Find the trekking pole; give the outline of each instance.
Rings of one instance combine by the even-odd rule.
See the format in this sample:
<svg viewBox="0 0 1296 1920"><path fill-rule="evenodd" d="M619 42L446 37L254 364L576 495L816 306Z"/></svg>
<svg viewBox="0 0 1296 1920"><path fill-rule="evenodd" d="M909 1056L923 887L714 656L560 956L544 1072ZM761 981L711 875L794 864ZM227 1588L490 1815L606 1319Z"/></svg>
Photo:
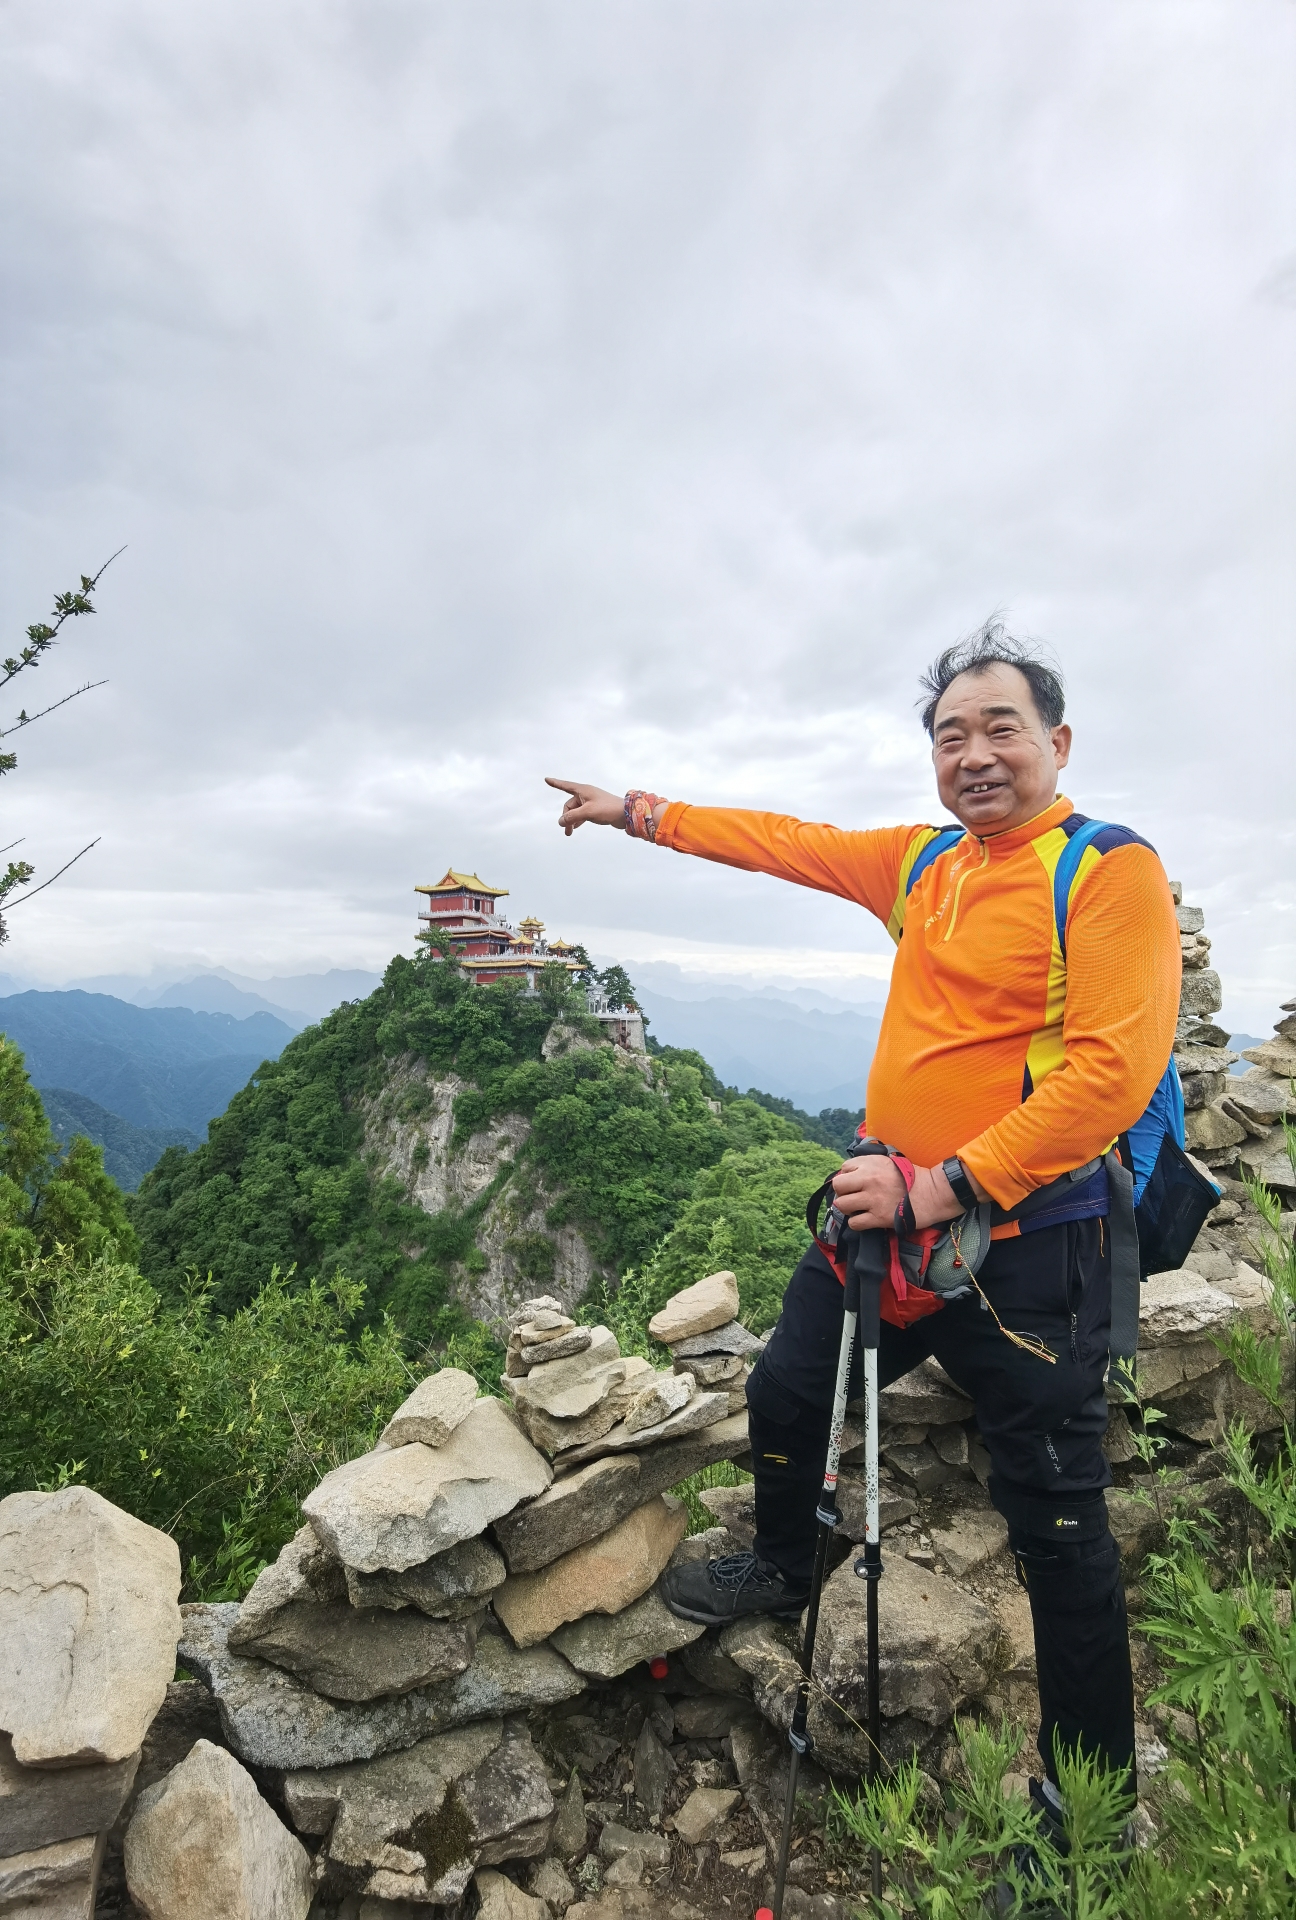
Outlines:
<svg viewBox="0 0 1296 1920"><path fill-rule="evenodd" d="M847 1267L843 1323L833 1408L820 1503L816 1515L819 1525L813 1574L800 1664L802 1669L789 1736L790 1762L772 1912L773 1920L781 1920L800 1761L809 1746L806 1729L813 1658L828 1550L838 1519L836 1504L841 1448L860 1307L859 1247ZM877 1516L876 1414L874 1410L871 1512ZM885 1233L871 1232L858 1237L860 1242L876 1240L881 1244L873 1258L885 1260ZM873 1359L875 1389L877 1336L874 1332Z"/></svg>
<svg viewBox="0 0 1296 1920"><path fill-rule="evenodd" d="M870 1794L877 1782L881 1766L879 1604L878 1588L883 1570L880 1547L878 1363L881 1288L887 1261L886 1235L870 1231L860 1236L853 1263L857 1276L861 1342L863 1350L866 1421L866 1535L864 1553L855 1561L854 1573L868 1582L866 1601L866 1668L868 1711L868 1747L866 1779ZM871 1853L871 1885L874 1898L880 1898L882 1890L881 1848L875 1843Z"/></svg>

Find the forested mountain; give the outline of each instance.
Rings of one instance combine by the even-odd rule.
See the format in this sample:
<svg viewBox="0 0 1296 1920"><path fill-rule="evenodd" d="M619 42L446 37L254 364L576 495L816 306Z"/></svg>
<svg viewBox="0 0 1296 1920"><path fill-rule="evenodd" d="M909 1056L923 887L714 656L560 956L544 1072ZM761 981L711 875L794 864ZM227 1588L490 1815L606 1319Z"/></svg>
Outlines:
<svg viewBox="0 0 1296 1920"><path fill-rule="evenodd" d="M222 1012L196 1012L178 1007L140 1008L108 995L77 991L27 992L0 1000L0 1029L21 1048L34 1085L80 1093L137 1128L183 1130L202 1136L209 1120L224 1110L232 1096L268 1058L274 1058L292 1037L292 1027L264 1012L242 1020Z"/></svg>
<svg viewBox="0 0 1296 1920"><path fill-rule="evenodd" d="M836 1159L787 1120L722 1087L701 1057L669 1049L648 1059L611 1048L563 978L546 979L544 995L528 999L507 984L474 988L454 970L422 957L394 959L375 994L339 1009L289 1043L230 1103L198 1151L166 1153L130 1203L146 1276L175 1298L187 1272L212 1273L218 1303L228 1311L253 1299L275 1265L308 1276L343 1272L366 1285L371 1307L387 1306L416 1341L444 1340L469 1317L492 1321L518 1289L559 1291L572 1303L635 1268L639 1284L669 1295L682 1248L665 1237L686 1217L690 1257L734 1267L755 1324L767 1324L804 1235L804 1197Z"/></svg>
<svg viewBox="0 0 1296 1920"><path fill-rule="evenodd" d="M65 1149L77 1135L83 1136L102 1149L104 1169L124 1192L135 1192L143 1178L168 1147L178 1145L190 1150L201 1144L199 1134L187 1129L139 1128L97 1104L87 1096L62 1088L41 1088L40 1097L54 1135Z"/></svg>

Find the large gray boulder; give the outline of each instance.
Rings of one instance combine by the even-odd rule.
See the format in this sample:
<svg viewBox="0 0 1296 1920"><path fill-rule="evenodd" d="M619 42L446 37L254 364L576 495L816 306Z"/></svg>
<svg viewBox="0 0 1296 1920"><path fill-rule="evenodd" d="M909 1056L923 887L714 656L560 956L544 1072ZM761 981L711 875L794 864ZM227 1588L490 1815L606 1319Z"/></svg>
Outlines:
<svg viewBox="0 0 1296 1920"><path fill-rule="evenodd" d="M329 1701L285 1670L230 1650L227 1636L239 1609L232 1603L185 1606L180 1663L203 1678L218 1700L223 1728L233 1748L251 1765L287 1770L336 1766L404 1749L429 1736L482 1719L569 1699L583 1689L578 1673L548 1645L520 1651L499 1631L482 1631L470 1666L453 1678L399 1695L356 1704Z"/></svg>
<svg viewBox="0 0 1296 1920"><path fill-rule="evenodd" d="M313 1897L310 1857L261 1796L251 1777L229 1751L200 1739L185 1760L161 1781L141 1794L125 1837L124 1856L127 1884L136 1907L151 1920L305 1920Z"/></svg>
<svg viewBox="0 0 1296 1920"><path fill-rule="evenodd" d="M406 1876L411 1885L396 1897L427 1901L433 1886L444 1895L456 1877L464 1888L478 1859L475 1837L454 1785L481 1765L500 1747L505 1729L498 1716L419 1742L408 1750L365 1763L288 1773L284 1780L284 1804L295 1827L303 1834L328 1836L326 1858L334 1869L342 1868L347 1878L363 1875L366 1891L376 1893L369 1880L378 1872ZM397 1863L396 1854L412 1855Z"/></svg>
<svg viewBox="0 0 1296 1920"><path fill-rule="evenodd" d="M1010 1658L1001 1625L989 1609L952 1580L897 1556L887 1555L879 1592L883 1750L893 1760L951 1720L956 1711L985 1692ZM816 1652L817 1687L812 1695L809 1728L814 1751L832 1770L860 1774L867 1764L866 1582L853 1574L853 1555L831 1576L824 1589ZM720 1648L752 1677L755 1699L765 1717L784 1732L790 1725L800 1674L795 1631L771 1620L752 1616L723 1631Z"/></svg>
<svg viewBox="0 0 1296 1920"><path fill-rule="evenodd" d="M360 1572L407 1569L483 1531L492 1521L548 1488L553 1470L519 1430L498 1399L480 1398L444 1444L433 1449L417 1443L372 1453L335 1469L303 1500L303 1513L337 1559Z"/></svg>
<svg viewBox="0 0 1296 1920"><path fill-rule="evenodd" d="M116 1763L137 1752L174 1672L179 1616L180 1557L174 1540L119 1509L89 1488L74 1486L53 1493L19 1492L0 1501L0 1727L12 1734L14 1756L20 1764Z"/></svg>
<svg viewBox="0 0 1296 1920"><path fill-rule="evenodd" d="M642 1501L639 1490L640 1466L637 1454L602 1457L559 1479L536 1500L520 1506L494 1524L494 1532L512 1574L535 1571L616 1525Z"/></svg>
<svg viewBox="0 0 1296 1920"><path fill-rule="evenodd" d="M347 1603L319 1605L301 1600L280 1612L276 1620L251 1638L241 1637L238 1650L302 1676L320 1694L339 1701L367 1701L431 1685L461 1672L469 1665L475 1647L475 1620L439 1621L415 1609L356 1608Z"/></svg>
<svg viewBox="0 0 1296 1920"><path fill-rule="evenodd" d="M12 1743L7 1735L0 1735L0 1857L23 1853L111 1828L131 1792L140 1758L138 1752L119 1762L70 1768L24 1767L14 1759Z"/></svg>

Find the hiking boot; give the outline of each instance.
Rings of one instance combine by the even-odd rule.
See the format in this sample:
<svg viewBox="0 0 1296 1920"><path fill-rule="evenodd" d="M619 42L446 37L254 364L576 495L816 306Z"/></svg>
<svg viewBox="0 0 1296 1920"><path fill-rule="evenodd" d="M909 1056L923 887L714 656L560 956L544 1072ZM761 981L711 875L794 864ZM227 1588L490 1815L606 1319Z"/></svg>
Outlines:
<svg viewBox="0 0 1296 1920"><path fill-rule="evenodd" d="M793 1584L749 1550L705 1562L694 1561L666 1570L660 1586L668 1607L677 1617L706 1625L727 1625L737 1618L764 1613L778 1618L796 1620L809 1600L809 1582Z"/></svg>
<svg viewBox="0 0 1296 1920"><path fill-rule="evenodd" d="M995 1887L993 1912L1000 1917L1017 1913L1021 1920L1065 1920L1062 1910L1044 1895L1032 1901L1028 1891L1021 1896L1022 1905L1014 1906L1018 1896L1007 1879L998 1881ZM1042 1784L1032 1777L1029 1783L1031 1808L1041 1831L1056 1853L1064 1857L1070 1852L1060 1812L1045 1795ZM1042 1874L1038 1855L1033 1845L1023 1844L1013 1848L1013 1863L1025 1889L1041 1880Z"/></svg>

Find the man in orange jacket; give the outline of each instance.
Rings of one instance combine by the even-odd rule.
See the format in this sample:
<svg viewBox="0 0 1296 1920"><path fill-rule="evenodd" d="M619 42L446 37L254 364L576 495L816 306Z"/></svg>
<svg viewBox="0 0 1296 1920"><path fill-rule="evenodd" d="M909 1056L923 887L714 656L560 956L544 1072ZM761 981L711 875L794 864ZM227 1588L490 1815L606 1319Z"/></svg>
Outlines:
<svg viewBox="0 0 1296 1920"><path fill-rule="evenodd" d="M866 1095L867 1131L901 1151L916 1168L910 1199L917 1228L944 1222L989 1199L1003 1215L1068 1172L1100 1164L1025 1222L1000 1221L979 1279L993 1316L972 1293L903 1328L883 1324L878 1375L884 1386L932 1354L973 1400L992 1467L989 1485L1029 1594L1035 1631L1045 1782L1032 1785L1042 1819L1057 1821L1056 1747L1080 1749L1134 1776L1133 1698L1124 1596L1103 1491L1112 1479L1102 1448L1111 1307L1108 1177L1100 1158L1145 1110L1171 1053L1179 1002L1179 935L1169 888L1155 851L1127 828L1106 827L1085 851L1071 895L1064 957L1057 937L1052 881L1061 854L1084 819L1056 789L1071 746L1060 677L993 624L945 653L922 679L939 797L965 831L931 859L932 826L854 832L766 813L709 808L564 782L563 830L602 823L681 852L784 878L859 902L886 925L899 947ZM842 1291L826 1259L812 1247L791 1277L779 1320L747 1387L758 1521L753 1552L681 1568L668 1577L668 1601L679 1615L711 1624L759 1611L795 1618L807 1600L842 1314ZM854 1229L890 1228L905 1187L893 1161L877 1156L847 1161L833 1182ZM1025 1348L1044 1343L1052 1364Z"/></svg>

